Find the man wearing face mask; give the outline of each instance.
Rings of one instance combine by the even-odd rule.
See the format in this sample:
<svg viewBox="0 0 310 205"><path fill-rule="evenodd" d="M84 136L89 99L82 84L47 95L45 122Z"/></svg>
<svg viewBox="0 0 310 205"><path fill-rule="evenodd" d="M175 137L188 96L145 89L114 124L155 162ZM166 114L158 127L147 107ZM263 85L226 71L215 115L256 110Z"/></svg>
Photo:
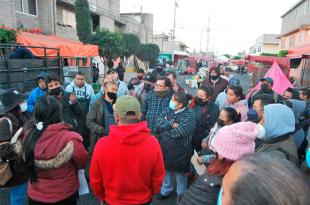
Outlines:
<svg viewBox="0 0 310 205"><path fill-rule="evenodd" d="M212 97L211 96L211 101L215 101L218 95L226 89L228 84L228 81L220 77L221 73L220 74L220 69L216 67L212 67L210 70L208 78L202 82L202 85L207 86L208 86L212 87L214 91Z"/></svg>
<svg viewBox="0 0 310 205"><path fill-rule="evenodd" d="M150 91L154 89L155 84L156 80L156 77L151 73L147 73L145 77L144 82L143 82L139 85L138 86L135 92L135 96L136 96L140 103L141 104L142 104L146 96Z"/></svg>
<svg viewBox="0 0 310 205"><path fill-rule="evenodd" d="M48 94L57 98L62 105L62 121L73 126L73 131L77 132L83 136L85 125L85 124L80 123L80 118L82 118L86 116L83 112L82 108L78 102L77 97L74 92L70 93L65 93L63 89L62 90L62 85L58 76L50 75L46 78L45 82L48 90L47 91Z"/></svg>
<svg viewBox="0 0 310 205"><path fill-rule="evenodd" d="M272 78L268 77L267 78L263 78L260 80L262 84L261 83L261 88L258 92L251 94L251 98L250 96L249 101L248 103L251 108L256 98L261 95L264 94L270 95L274 100L277 104L278 103L282 101L282 99L281 95L278 94L272 90L273 84L274 83Z"/></svg>
<svg viewBox="0 0 310 205"><path fill-rule="evenodd" d="M177 83L177 77L176 73L172 71L168 71L167 73L166 71L166 77L170 79L172 83L172 88L175 93L177 92L186 93L188 92L182 87L182 86Z"/></svg>
<svg viewBox="0 0 310 205"><path fill-rule="evenodd" d="M150 91L143 102L142 107L141 105L142 120L146 120L148 124L148 126L154 135L158 135L156 126L156 122L160 113L168 107L173 94L171 80L166 77L159 77L156 82L155 85L155 89Z"/></svg>
<svg viewBox="0 0 310 205"><path fill-rule="evenodd" d="M137 73L137 77L135 77L131 79L130 80L128 84L128 89L131 90L135 90L136 87L142 83L144 79L144 75L145 73L143 69L138 69Z"/></svg>
<svg viewBox="0 0 310 205"><path fill-rule="evenodd" d="M93 153L94 147L96 143L99 139L101 137L109 135L109 131L110 125L115 125L113 106L116 101L117 97L117 92L118 88L116 83L112 81L108 81L104 83L104 94L95 102L90 111L87 115L86 124L90 131L91 132L90 137L90 149L89 151L91 155Z"/></svg>

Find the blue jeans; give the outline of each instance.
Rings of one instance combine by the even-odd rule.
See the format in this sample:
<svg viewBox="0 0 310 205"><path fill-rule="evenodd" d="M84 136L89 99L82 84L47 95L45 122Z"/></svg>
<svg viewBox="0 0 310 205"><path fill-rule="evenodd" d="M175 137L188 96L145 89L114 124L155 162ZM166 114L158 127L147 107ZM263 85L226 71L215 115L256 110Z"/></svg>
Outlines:
<svg viewBox="0 0 310 205"><path fill-rule="evenodd" d="M161 189L161 193L163 196L167 196L170 195L173 190L172 177L172 173L174 173L167 170L165 170L165 175L163 183ZM176 181L177 187L176 192L177 190L177 195L181 195L182 193L186 192L187 188L187 177L186 173L174 172L176 176Z"/></svg>
<svg viewBox="0 0 310 205"><path fill-rule="evenodd" d="M27 183L28 185L27 181L26 183L16 186L10 189L10 202L11 200L10 204L13 205L24 205L25 200L27 191Z"/></svg>

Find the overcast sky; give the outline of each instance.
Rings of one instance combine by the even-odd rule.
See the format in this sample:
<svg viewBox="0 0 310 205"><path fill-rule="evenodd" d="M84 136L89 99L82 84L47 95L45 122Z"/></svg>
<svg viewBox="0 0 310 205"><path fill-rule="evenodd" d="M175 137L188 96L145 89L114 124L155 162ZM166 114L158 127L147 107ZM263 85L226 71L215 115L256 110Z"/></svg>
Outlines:
<svg viewBox="0 0 310 205"><path fill-rule="evenodd" d="M211 29L210 36L210 43L209 50L213 50L218 54L225 54L223 53L235 54L245 49L247 53L251 45L254 45L256 39L263 34L279 34L281 29L281 16L295 4L300 0L178 0L177 18L176 23L177 27L176 32L176 39L182 41L188 45L191 52L196 48L196 52L200 50L200 42L202 30L206 30L208 23L208 18L210 15L210 25ZM142 5L143 12L153 13L154 17L154 34L165 32L167 35L173 26L174 0L121 0L121 12L136 12L140 11L140 5ZM202 40L202 50L206 50L207 38L207 33L203 31Z"/></svg>

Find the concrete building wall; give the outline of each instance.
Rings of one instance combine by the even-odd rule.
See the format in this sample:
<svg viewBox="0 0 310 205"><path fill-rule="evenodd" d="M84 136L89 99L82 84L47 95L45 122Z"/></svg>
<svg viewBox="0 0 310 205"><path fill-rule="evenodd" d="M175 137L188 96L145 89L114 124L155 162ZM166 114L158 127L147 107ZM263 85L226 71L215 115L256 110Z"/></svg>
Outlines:
<svg viewBox="0 0 310 205"><path fill-rule="evenodd" d="M0 13L0 24L3 24L8 27L15 28L23 26L25 28L41 28L44 34L54 34L54 26L53 5L53 0L46 0L42 1L36 0L36 15L29 14L25 12L25 13L16 9L18 6L17 1L9 0L1 0Z"/></svg>
<svg viewBox="0 0 310 205"><path fill-rule="evenodd" d="M263 53L267 53L278 54L279 50L279 44L264 44L262 47L262 51Z"/></svg>
<svg viewBox="0 0 310 205"><path fill-rule="evenodd" d="M0 0L0 22L1 26L2 24L8 27L15 28L16 28L16 22L15 9L15 5L12 0Z"/></svg>
<svg viewBox="0 0 310 205"><path fill-rule="evenodd" d="M56 4L54 5L55 2L52 0L45 0L43 1L37 0L38 4L38 17L40 28L42 28L45 34L54 34L55 28L55 20L56 20L54 12L55 6Z"/></svg>
<svg viewBox="0 0 310 205"><path fill-rule="evenodd" d="M301 30L286 36L281 38L281 43L280 48L284 50L289 50L297 47L301 47L306 45L310 45L310 29L308 30Z"/></svg>
<svg viewBox="0 0 310 205"><path fill-rule="evenodd" d="M153 41L153 14L147 13L124 13L120 14L121 18L126 22L126 33L132 33L137 35L142 43L152 43Z"/></svg>
<svg viewBox="0 0 310 205"><path fill-rule="evenodd" d="M299 1L296 5L285 14L282 17L282 24L281 33L282 35L294 30L295 29L301 26L306 24L310 24L310 0L302 0L304 1Z"/></svg>
<svg viewBox="0 0 310 205"><path fill-rule="evenodd" d="M65 5L66 4L57 3L57 8L56 31L56 35L73 40L78 40L77 32L76 31L75 9L71 6Z"/></svg>

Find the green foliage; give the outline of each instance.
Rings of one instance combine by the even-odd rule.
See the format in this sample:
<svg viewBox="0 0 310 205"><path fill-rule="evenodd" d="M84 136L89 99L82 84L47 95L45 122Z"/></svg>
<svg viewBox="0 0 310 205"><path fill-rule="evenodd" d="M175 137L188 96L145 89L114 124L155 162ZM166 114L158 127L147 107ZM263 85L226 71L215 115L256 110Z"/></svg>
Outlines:
<svg viewBox="0 0 310 205"><path fill-rule="evenodd" d="M98 29L92 36L90 44L91 43L97 45L99 45L99 51L100 55L106 57L107 59L114 58L118 57L123 55L125 48L125 44L123 38L121 34L117 32L110 32L109 30L105 29Z"/></svg>
<svg viewBox="0 0 310 205"><path fill-rule="evenodd" d="M281 57L286 57L288 53L288 50L280 50L278 56Z"/></svg>
<svg viewBox="0 0 310 205"><path fill-rule="evenodd" d="M76 24L77 34L79 38L80 41L84 43L89 43L91 38L91 19L88 1L86 0L76 0L75 6Z"/></svg>
<svg viewBox="0 0 310 205"><path fill-rule="evenodd" d="M277 57L278 55L279 54L266 53L261 53L260 56L273 56Z"/></svg>
<svg viewBox="0 0 310 205"><path fill-rule="evenodd" d="M155 44L140 44L140 48L137 54L137 55L141 60L148 61L156 61L159 55L160 50L159 47Z"/></svg>
<svg viewBox="0 0 310 205"><path fill-rule="evenodd" d="M240 56L235 56L234 55L233 60L241 60L242 57Z"/></svg>
<svg viewBox="0 0 310 205"><path fill-rule="evenodd" d="M0 43L12 44L16 44L17 31L16 30L12 30L3 28L0 28Z"/></svg>
<svg viewBox="0 0 310 205"><path fill-rule="evenodd" d="M139 37L133 34L122 34L123 40L124 40L125 48L123 55L127 57L130 56L134 54L135 56L139 51L140 45L140 41Z"/></svg>
<svg viewBox="0 0 310 205"><path fill-rule="evenodd" d="M228 54L224 54L224 56L230 59L231 57L232 56Z"/></svg>
<svg viewBox="0 0 310 205"><path fill-rule="evenodd" d="M149 62L150 66L150 67L154 67L156 65L158 56L159 56L160 51L159 47L155 44L140 44L140 48L136 56L142 60Z"/></svg>

